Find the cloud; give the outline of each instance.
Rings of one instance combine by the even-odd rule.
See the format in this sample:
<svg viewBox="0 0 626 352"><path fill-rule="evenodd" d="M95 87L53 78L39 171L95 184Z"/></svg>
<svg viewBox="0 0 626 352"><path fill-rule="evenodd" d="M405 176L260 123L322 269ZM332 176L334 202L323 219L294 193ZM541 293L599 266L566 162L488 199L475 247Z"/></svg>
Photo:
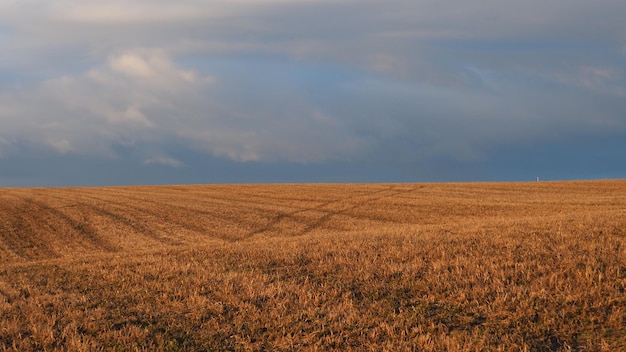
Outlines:
<svg viewBox="0 0 626 352"><path fill-rule="evenodd" d="M113 58L110 63L110 66L115 70L121 72L130 76L137 77L146 78L155 76L155 73L150 64L140 57L136 55L129 54L125 54L118 57Z"/></svg>
<svg viewBox="0 0 626 352"><path fill-rule="evenodd" d="M298 54L301 58L312 45L317 47L312 53L330 58L341 56L354 61L364 54L380 53L383 48L393 50L395 54L418 54L422 43L445 40L585 41L612 41L623 47L624 26L620 18L626 7L621 0L608 0L592 3L583 0L546 2L537 0L514 4L493 0L479 0L444 4L431 1L392 0L388 1L256 1L127 1L61 0L53 2L37 1L4 3L0 17L19 39L13 43L22 48L30 46L47 47L62 45L84 45L96 51L122 47L155 46L168 48L181 47L181 43L196 43L196 49L204 43L206 50L240 50L245 49Z"/></svg>
<svg viewBox="0 0 626 352"><path fill-rule="evenodd" d="M626 97L626 87L623 86L623 83L626 79L623 69L616 67L611 67L605 66L601 67L597 66L581 66L573 82L592 91L624 97Z"/></svg>
<svg viewBox="0 0 626 352"><path fill-rule="evenodd" d="M283 160L306 162L343 158L357 151L363 144L363 140L335 117L326 114L307 101L298 92L272 91L285 82L258 82L269 85L260 90L242 88L239 81L232 83L219 81L213 76L182 68L174 62L162 48L137 48L108 56L106 62L83 73L50 79L18 92L0 93L0 101L6 110L1 135L7 138L18 138L22 144L31 145L61 154L98 155L106 157L119 157L119 149L159 149L160 144L177 143L193 149L239 161ZM236 95L224 96L221 90L238 90ZM147 159L155 163L165 159Z"/></svg>
<svg viewBox="0 0 626 352"><path fill-rule="evenodd" d="M101 65L84 73L53 78L17 91L0 93L0 101L6 110L3 114L3 128L0 133L6 138L16 138L25 143L36 144L43 141L59 153L85 153L110 154L118 140L146 139L155 138L168 123L168 118L160 111L176 108L177 100L182 99L191 92L195 94L213 82L213 78L206 75L199 75L192 71L179 69L162 50L141 48L110 57L105 65Z"/></svg>
<svg viewBox="0 0 626 352"><path fill-rule="evenodd" d="M511 4L493 0L443 2L398 0L384 1L313 0L159 1L36 0L0 3L0 18L8 40L3 41L3 66L0 72L0 152L6 155L32 148L64 155L92 155L114 158L123 153L136 153L140 162L167 164L167 159L145 158L145 155L172 155L167 146L175 145L237 161L282 161L310 163L332 160L401 160L407 163L444 157L467 162L487 159L489 151L505 146L549 140L573 140L582 136L597 137L626 130L624 95L626 91L624 44L626 1L606 0L592 3L584 0L528 1ZM14 76L25 83L16 86Z"/></svg>
<svg viewBox="0 0 626 352"><path fill-rule="evenodd" d="M66 154L73 151L74 149L70 142L68 140L64 139L54 140L56 139L51 139L49 140L48 140L46 144L47 144L60 154Z"/></svg>
<svg viewBox="0 0 626 352"><path fill-rule="evenodd" d="M176 168L184 166L184 164L180 161L174 158L165 156L157 156L155 157L149 158L144 161L144 165L149 165L156 164L168 166Z"/></svg>

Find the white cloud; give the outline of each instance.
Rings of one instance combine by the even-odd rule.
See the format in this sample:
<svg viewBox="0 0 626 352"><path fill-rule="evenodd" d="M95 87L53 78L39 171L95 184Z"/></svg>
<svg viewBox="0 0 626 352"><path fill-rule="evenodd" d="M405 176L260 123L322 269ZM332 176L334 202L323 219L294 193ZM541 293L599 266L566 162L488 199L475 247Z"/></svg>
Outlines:
<svg viewBox="0 0 626 352"><path fill-rule="evenodd" d="M150 65L142 58L136 55L130 54L125 54L120 56L112 58L110 61L110 66L115 70L123 73L133 77L141 77L143 78L152 77L156 74Z"/></svg>
<svg viewBox="0 0 626 352"><path fill-rule="evenodd" d="M137 106L130 106L124 111L116 111L109 109L101 112L106 117L108 121L115 123L129 123L135 125L142 125L146 127L150 127L155 126L141 111Z"/></svg>
<svg viewBox="0 0 626 352"><path fill-rule="evenodd" d="M4 135L37 144L40 140L58 153L88 154L92 153L111 154L113 145L119 140L148 139L153 135L166 133L165 128L172 127L171 117L164 115L163 110L185 112L183 100L208 86L214 81L212 77L178 68L161 49L137 49L110 57L108 65L95 67L84 73L53 78L15 92L0 92L0 105L4 106L2 114L2 131Z"/></svg>
<svg viewBox="0 0 626 352"><path fill-rule="evenodd" d="M74 148L68 140L64 139L48 139L47 144L60 154L67 154L73 151L75 149Z"/></svg>
<svg viewBox="0 0 626 352"><path fill-rule="evenodd" d="M239 85L226 82L219 82L212 76L181 68L161 48L138 48L107 56L107 61L82 73L54 78L18 92L0 94L0 106L4 106L5 114L3 131L6 136L19 138L23 143L38 144L60 154L102 155L115 158L117 146L134 149L144 146L173 143L239 161L284 160L303 162L343 158L357 151L365 143L346 125L338 122L337 118L322 112L302 97L298 91L273 91L278 83L270 83L263 89L242 90L236 95L222 101L213 95L223 89L239 89ZM145 162L174 164L170 159L150 158Z"/></svg>
<svg viewBox="0 0 626 352"><path fill-rule="evenodd" d="M193 70L182 70L175 65L165 50L157 48L138 48L128 52L110 56L108 60L110 69L115 72L120 73L131 78L140 81L144 81L151 85L158 84L163 86L167 86L178 83L195 83L199 77ZM210 76L200 77L201 83L213 83L214 79ZM98 77L98 72L92 74Z"/></svg>

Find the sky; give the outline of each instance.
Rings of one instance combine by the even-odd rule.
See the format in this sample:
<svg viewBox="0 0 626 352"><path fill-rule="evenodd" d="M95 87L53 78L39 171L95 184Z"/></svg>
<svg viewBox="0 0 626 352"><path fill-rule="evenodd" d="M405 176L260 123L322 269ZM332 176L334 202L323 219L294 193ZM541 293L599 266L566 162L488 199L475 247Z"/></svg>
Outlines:
<svg viewBox="0 0 626 352"><path fill-rule="evenodd" d="M486 0L114 0L0 0L0 187L237 183L514 181L626 178L626 0L530 0L526 1Z"/></svg>

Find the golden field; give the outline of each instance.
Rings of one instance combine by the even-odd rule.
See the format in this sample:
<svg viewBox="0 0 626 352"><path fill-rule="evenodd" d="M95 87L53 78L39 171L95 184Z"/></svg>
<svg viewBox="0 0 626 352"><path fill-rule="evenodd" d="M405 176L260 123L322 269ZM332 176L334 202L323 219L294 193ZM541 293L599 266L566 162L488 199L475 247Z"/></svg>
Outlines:
<svg viewBox="0 0 626 352"><path fill-rule="evenodd" d="M0 189L0 350L17 351L42 350L92 351L97 350L201 350L514 351L626 351L626 181L434 184L290 185L234 185Z"/></svg>

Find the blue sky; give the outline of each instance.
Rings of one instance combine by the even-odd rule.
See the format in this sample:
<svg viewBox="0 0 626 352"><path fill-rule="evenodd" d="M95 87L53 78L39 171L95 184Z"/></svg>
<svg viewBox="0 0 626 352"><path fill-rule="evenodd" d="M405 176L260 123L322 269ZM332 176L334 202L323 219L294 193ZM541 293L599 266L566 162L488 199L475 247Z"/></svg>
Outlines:
<svg viewBox="0 0 626 352"><path fill-rule="evenodd" d="M552 179L626 178L626 2L610 0L591 1L569 0L511 2L498 0L442 1L273 0L183 1L0 0L0 186L44 186L188 183L494 181Z"/></svg>

